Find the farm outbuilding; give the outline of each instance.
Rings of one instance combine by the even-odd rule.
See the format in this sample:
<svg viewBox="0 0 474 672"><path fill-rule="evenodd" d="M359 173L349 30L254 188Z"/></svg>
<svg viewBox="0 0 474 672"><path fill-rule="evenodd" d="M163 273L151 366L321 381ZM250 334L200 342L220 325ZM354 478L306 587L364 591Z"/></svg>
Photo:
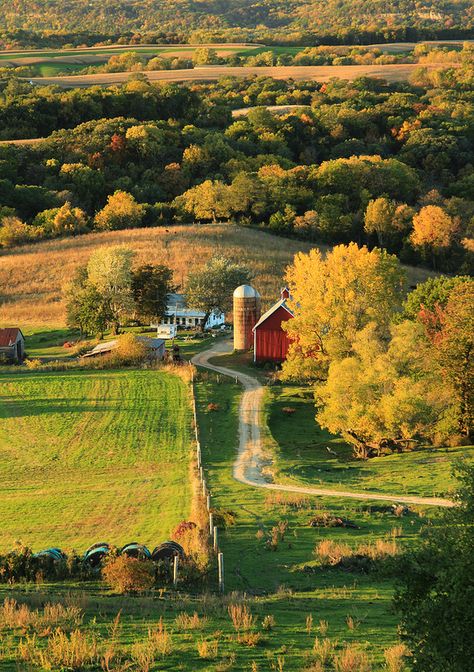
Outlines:
<svg viewBox="0 0 474 672"><path fill-rule="evenodd" d="M283 323L295 317L288 305L288 300L290 297L290 291L286 287L281 290L280 300L271 307L268 311L263 314L253 328L254 346L254 362L259 363L271 362L278 363L282 362L286 359L290 342L286 333L282 327Z"/></svg>
<svg viewBox="0 0 474 672"><path fill-rule="evenodd" d="M137 340L144 344L151 358L162 359L165 357L165 341L162 339L138 336L137 335ZM94 358L110 354L116 350L118 346L118 342L116 338L99 344L90 351L81 356L84 358Z"/></svg>
<svg viewBox="0 0 474 672"><path fill-rule="evenodd" d="M22 362L25 356L25 339L20 329L18 328L4 328L0 330L0 361L5 360L16 363Z"/></svg>

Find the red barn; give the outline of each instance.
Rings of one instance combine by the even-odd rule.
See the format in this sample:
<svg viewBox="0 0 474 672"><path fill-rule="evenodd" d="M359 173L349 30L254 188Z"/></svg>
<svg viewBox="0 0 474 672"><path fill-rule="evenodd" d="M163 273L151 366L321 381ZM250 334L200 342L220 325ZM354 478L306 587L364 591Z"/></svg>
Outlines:
<svg viewBox="0 0 474 672"><path fill-rule="evenodd" d="M288 288L284 288L281 292L281 299L275 304L265 313L261 317L253 329L254 335L254 361L259 363L268 362L283 362L286 358L289 345L289 340L287 334L282 328L282 323L294 317L293 312L288 308L287 301L290 296Z"/></svg>

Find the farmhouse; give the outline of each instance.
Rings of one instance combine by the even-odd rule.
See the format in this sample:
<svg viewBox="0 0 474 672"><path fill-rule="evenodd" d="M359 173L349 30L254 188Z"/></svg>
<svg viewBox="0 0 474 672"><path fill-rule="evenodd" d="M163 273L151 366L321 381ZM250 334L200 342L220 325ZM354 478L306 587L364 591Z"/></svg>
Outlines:
<svg viewBox="0 0 474 672"><path fill-rule="evenodd" d="M281 326L284 322L294 317L293 313L288 306L287 302L290 297L289 289L285 287L281 291L280 300L271 307L268 311L263 314L253 328L254 342L254 361L258 363L271 362L279 363L285 360L288 352L289 342L288 336Z"/></svg>
<svg viewBox="0 0 474 672"><path fill-rule="evenodd" d="M202 311L186 307L186 301L184 295L176 293L170 293L168 297L166 312L160 325L151 325L155 327L172 324L185 329L201 328L208 329L218 327L224 324L225 320L225 315L220 312L216 313L212 312L208 318L204 325L202 325L207 315Z"/></svg>
<svg viewBox="0 0 474 672"><path fill-rule="evenodd" d="M165 341L161 339L137 336L137 339L145 345L151 357L158 359L163 359L165 355ZM118 340L114 339L101 343L100 343L91 350L83 355L84 358L93 358L103 356L111 353L118 347Z"/></svg>
<svg viewBox="0 0 474 672"><path fill-rule="evenodd" d="M18 328L5 328L0 330L0 360L6 360L10 362L22 362L25 355L25 339L20 329Z"/></svg>

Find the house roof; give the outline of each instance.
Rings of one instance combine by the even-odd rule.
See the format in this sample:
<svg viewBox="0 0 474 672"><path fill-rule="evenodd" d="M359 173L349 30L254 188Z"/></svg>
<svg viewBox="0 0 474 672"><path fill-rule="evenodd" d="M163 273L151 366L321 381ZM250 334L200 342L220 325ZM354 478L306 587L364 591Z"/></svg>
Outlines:
<svg viewBox="0 0 474 672"><path fill-rule="evenodd" d="M287 299L281 299L276 303L268 310L262 315L256 324L253 328L253 330L257 329L262 324L274 313L280 308L284 308L293 318L295 314L290 310L287 304Z"/></svg>
<svg viewBox="0 0 474 672"><path fill-rule="evenodd" d="M15 344L19 334L22 336L24 336L19 328L5 328L0 330L0 347L9 347Z"/></svg>

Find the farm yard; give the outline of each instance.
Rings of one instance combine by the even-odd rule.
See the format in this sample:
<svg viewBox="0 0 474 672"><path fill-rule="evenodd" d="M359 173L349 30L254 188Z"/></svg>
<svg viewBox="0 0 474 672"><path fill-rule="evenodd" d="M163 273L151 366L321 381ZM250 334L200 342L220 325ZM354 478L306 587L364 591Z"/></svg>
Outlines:
<svg viewBox="0 0 474 672"><path fill-rule="evenodd" d="M105 539L120 546L135 539L152 546L167 539L175 526L189 515L191 507L189 476L190 444L190 411L188 389L181 379L163 372L125 371L78 371L0 373L0 481L2 492L0 515L2 520L1 553L10 550L17 539L37 550L53 546L82 552L93 543Z"/></svg>

